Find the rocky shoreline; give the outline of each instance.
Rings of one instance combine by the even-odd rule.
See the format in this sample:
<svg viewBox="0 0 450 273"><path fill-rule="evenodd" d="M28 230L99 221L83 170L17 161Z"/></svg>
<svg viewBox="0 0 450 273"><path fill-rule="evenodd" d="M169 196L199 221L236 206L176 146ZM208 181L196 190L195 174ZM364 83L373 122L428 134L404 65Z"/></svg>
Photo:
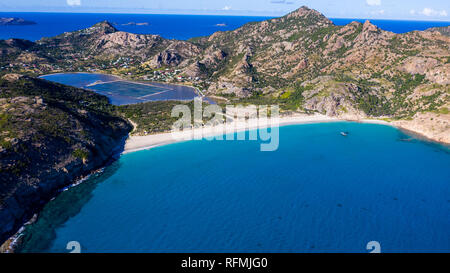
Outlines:
<svg viewBox="0 0 450 273"><path fill-rule="evenodd" d="M107 108L112 107L106 98L92 92L50 83L42 80L28 77L10 76L0 79L0 90L5 98L0 99L0 114L3 118L2 123L3 134L0 152L0 169L3 173L0 177L0 241L1 244L13 235L45 205L63 189L84 176L108 164L123 148L125 140L132 126Z"/></svg>
<svg viewBox="0 0 450 273"><path fill-rule="evenodd" d="M394 121L393 124L397 127L423 136L428 139L432 141L437 142L448 145L450 144L450 115L438 115L431 113L423 113L416 115L415 119L409 120L404 120Z"/></svg>
<svg viewBox="0 0 450 273"><path fill-rule="evenodd" d="M22 243L21 237L23 236L23 232L27 226L32 224L38 219L40 211L34 214L32 218L23 224L14 235L13 235L2 244L0 244L0 253L15 253L17 249ZM88 175L82 176L74 181L74 182L57 191L57 193L48 201L50 202L55 198L61 193L72 188L82 184L88 180L92 175L102 173L105 167L112 163L116 158L120 156L120 153L116 153L108 162L108 163L98 169L92 171ZM44 206L48 203L47 202Z"/></svg>
<svg viewBox="0 0 450 273"><path fill-rule="evenodd" d="M103 169L112 163L119 158L124 146L123 144L126 138L124 138L119 142L117 143L117 147L113 149L114 152L105 160L89 171L84 172L81 174L74 174L73 176L74 178L70 180L66 183L62 184L60 188L55 188L52 195L45 196L41 196L41 199L46 201L42 202L40 207L32 209L32 213L26 213L32 216L24 219L21 224L17 225L19 227L15 233L5 241L0 243L0 253L14 253L17 246L22 242L20 241L21 233L26 226L30 224L34 223L43 207L49 202L55 198L61 193L71 188L79 185L86 181L90 176L94 174L101 173Z"/></svg>

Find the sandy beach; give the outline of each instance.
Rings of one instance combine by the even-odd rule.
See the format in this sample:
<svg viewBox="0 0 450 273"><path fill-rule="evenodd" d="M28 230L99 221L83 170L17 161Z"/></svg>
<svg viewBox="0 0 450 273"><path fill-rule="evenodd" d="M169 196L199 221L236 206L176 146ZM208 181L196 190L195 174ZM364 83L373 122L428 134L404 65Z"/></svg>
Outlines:
<svg viewBox="0 0 450 273"><path fill-rule="evenodd" d="M241 124L236 122L228 123L224 126L220 127L209 127L187 130L182 133L175 135L169 132L165 133L143 136L130 136L127 140L123 154L129 153L141 150L145 150L164 145L191 140L200 138L197 136L206 137L210 137L220 135L230 132L237 132L249 130L260 129L270 127L270 123L259 122L256 120L251 120L246 124ZM347 121L342 119L341 119L318 114L314 115L295 115L279 118L277 123L279 127L283 126L301 124L321 123ZM390 125L388 122L377 120L361 120L360 122Z"/></svg>

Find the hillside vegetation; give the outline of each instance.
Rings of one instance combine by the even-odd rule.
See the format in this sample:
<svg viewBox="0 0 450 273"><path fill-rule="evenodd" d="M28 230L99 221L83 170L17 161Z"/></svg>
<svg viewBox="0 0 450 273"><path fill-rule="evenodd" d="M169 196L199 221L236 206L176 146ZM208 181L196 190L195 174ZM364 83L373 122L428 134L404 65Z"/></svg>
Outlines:
<svg viewBox="0 0 450 273"><path fill-rule="evenodd" d="M77 178L101 167L110 160L116 152L120 152L131 126L115 113L116 109L108 101L106 97L87 91L52 83L42 80L16 74L7 74L0 79L0 243L13 233L59 190L71 183Z"/></svg>

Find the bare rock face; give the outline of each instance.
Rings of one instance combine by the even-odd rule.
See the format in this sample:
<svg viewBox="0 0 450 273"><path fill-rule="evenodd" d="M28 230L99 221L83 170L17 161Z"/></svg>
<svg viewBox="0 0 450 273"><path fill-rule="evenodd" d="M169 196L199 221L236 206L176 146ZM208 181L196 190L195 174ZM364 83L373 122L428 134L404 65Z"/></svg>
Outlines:
<svg viewBox="0 0 450 273"><path fill-rule="evenodd" d="M99 23L98 23L87 29L82 31L84 33L89 33L87 34L96 33L101 34L103 35L117 32L117 30L112 24L107 21L103 21Z"/></svg>
<svg viewBox="0 0 450 273"><path fill-rule="evenodd" d="M189 58L197 57L202 51L202 49L195 45L191 43L183 41L170 41L168 47L165 49L167 50L175 52L181 56L186 59Z"/></svg>
<svg viewBox="0 0 450 273"><path fill-rule="evenodd" d="M182 60L181 56L176 53L177 52L169 51L164 51L154 56L150 64L153 67L159 68L162 66L177 66Z"/></svg>
<svg viewBox="0 0 450 273"><path fill-rule="evenodd" d="M353 94L358 91L358 87L354 84L336 83L333 81L331 77L321 77L304 84L313 84L315 88L304 92L303 95L305 98L304 108L310 110L316 111L329 116L338 117L349 119L360 119L366 116L363 111L358 110L354 105L355 98Z"/></svg>
<svg viewBox="0 0 450 273"><path fill-rule="evenodd" d="M404 71L411 74L425 74L428 70L433 68L437 66L439 63L436 59L432 58L414 57L409 57L408 60L407 58L401 68Z"/></svg>
<svg viewBox="0 0 450 273"><path fill-rule="evenodd" d="M130 49L141 49L145 47L151 47L157 42L162 40L160 36L156 35L143 35L135 34L124 32L115 32L103 36L97 41L98 49L110 49L116 47L122 47Z"/></svg>
<svg viewBox="0 0 450 273"><path fill-rule="evenodd" d="M139 58L144 59L149 57L158 46L165 42L160 36L156 35L142 35L134 34L123 32L115 32L106 34L95 40L91 48L90 54L93 54L107 57L116 56L131 56L134 58Z"/></svg>
<svg viewBox="0 0 450 273"><path fill-rule="evenodd" d="M206 50L203 58L200 62L209 68L215 68L221 62L226 58L227 54L223 51L214 46L215 47L211 47Z"/></svg>
<svg viewBox="0 0 450 273"><path fill-rule="evenodd" d="M187 76L194 77L201 77L205 76L204 69L204 65L201 63L197 61L186 67L183 71Z"/></svg>
<svg viewBox="0 0 450 273"><path fill-rule="evenodd" d="M170 42L166 48L162 51L156 54L152 59L150 63L152 67L170 66L172 67L180 65L183 61L196 56L201 52L200 48L194 45L187 42L176 41L174 42Z"/></svg>
<svg viewBox="0 0 450 273"><path fill-rule="evenodd" d="M235 86L233 83L227 82L218 82L218 83L211 85L207 91L208 94L218 95L223 94L233 94L240 98L244 98L250 96L251 94L250 90L240 87Z"/></svg>
<svg viewBox="0 0 450 273"><path fill-rule="evenodd" d="M315 10L309 8L305 6L303 6L298 9L292 12L286 16L286 18L291 19L300 18L302 19L307 17L311 17L316 18L322 23L327 25L328 24L332 24L332 22L321 13Z"/></svg>
<svg viewBox="0 0 450 273"><path fill-rule="evenodd" d="M373 24L368 20L363 24L361 33L356 37L354 41L356 45L357 46L362 48L362 50L365 45L366 46L387 45L387 40L391 39L395 34L390 32L384 31L383 31Z"/></svg>
<svg viewBox="0 0 450 273"><path fill-rule="evenodd" d="M363 29L362 31L367 33L368 32L374 32L379 33L380 31L378 27L374 25L368 20L367 19L363 25Z"/></svg>
<svg viewBox="0 0 450 273"><path fill-rule="evenodd" d="M445 65L429 69L426 73L426 79L430 81L441 85L448 86L450 83L450 64L445 64Z"/></svg>
<svg viewBox="0 0 450 273"><path fill-rule="evenodd" d="M349 46L349 44L343 37L336 34L333 34L329 39L330 42L327 44L326 49L324 52L325 55L327 55L330 53L335 52L344 46Z"/></svg>

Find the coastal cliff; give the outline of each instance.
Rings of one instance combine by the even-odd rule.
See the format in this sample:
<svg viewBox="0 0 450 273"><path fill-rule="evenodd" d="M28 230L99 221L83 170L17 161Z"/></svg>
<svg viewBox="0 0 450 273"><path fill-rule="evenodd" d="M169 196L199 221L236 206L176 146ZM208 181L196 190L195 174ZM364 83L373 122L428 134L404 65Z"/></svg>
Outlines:
<svg viewBox="0 0 450 273"><path fill-rule="evenodd" d="M110 161L115 154L121 151L126 136L131 129L130 124L114 114L114 109L106 97L88 91L52 83L42 80L16 74L6 74L0 80L0 244L13 234L63 188L75 182L75 180L103 166Z"/></svg>

